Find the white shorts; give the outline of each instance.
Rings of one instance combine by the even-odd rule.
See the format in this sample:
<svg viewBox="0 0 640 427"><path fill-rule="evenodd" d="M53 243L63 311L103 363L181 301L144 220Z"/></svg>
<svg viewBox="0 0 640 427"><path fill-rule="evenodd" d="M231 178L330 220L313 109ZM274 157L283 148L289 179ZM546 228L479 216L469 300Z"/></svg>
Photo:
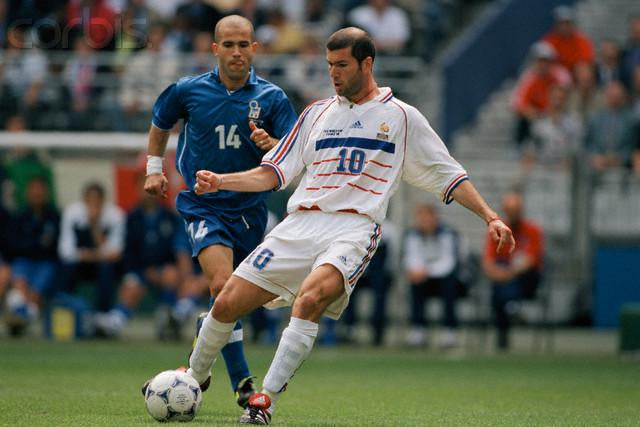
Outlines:
<svg viewBox="0 0 640 427"><path fill-rule="evenodd" d="M268 308L275 308L293 304L304 280L314 269L324 264L331 264L343 274L345 293L328 307L324 314L330 318L338 319L348 303L350 295L357 281L365 270L379 243L381 235L381 226L364 216L350 213L327 213L316 211L304 211L290 214L267 235L264 240L232 273L280 297L264 306Z"/></svg>

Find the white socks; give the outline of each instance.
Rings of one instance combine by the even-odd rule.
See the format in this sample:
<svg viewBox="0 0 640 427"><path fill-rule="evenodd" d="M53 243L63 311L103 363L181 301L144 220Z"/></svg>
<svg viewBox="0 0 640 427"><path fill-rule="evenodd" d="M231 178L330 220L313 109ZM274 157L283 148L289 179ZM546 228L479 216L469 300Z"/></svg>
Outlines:
<svg viewBox="0 0 640 427"><path fill-rule="evenodd" d="M318 323L293 317L291 317L288 327L284 330L275 355L267 374L263 382L263 392L270 396L272 401L271 410L272 412L279 394L298 368L307 357L311 350L316 337L318 333Z"/></svg>
<svg viewBox="0 0 640 427"><path fill-rule="evenodd" d="M187 373L195 379L201 384L211 375L211 368L216 358L216 356L229 340L232 331L236 322L226 323L220 322L214 319L209 312L203 323L196 342L196 345L189 360L189 368Z"/></svg>
<svg viewBox="0 0 640 427"><path fill-rule="evenodd" d="M298 368L307 357L311 350L318 332L318 324L310 321L292 317L288 326L284 330L272 363L263 382L263 392L271 396L272 404L270 409L272 412L279 394ZM235 323L225 323L217 321L209 313L203 322L195 347L189 361L190 366L187 373L200 383L204 382L211 373L211 368L219 351L229 342Z"/></svg>

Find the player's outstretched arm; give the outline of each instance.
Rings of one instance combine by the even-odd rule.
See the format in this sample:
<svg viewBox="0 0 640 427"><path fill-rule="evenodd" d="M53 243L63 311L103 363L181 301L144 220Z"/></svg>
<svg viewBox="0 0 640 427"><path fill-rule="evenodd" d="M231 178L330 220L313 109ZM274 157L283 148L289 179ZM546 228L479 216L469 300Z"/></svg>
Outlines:
<svg viewBox="0 0 640 427"><path fill-rule="evenodd" d="M470 181L466 180L459 184L453 191L451 195L458 203L480 216L487 223L489 234L497 243L497 252L499 253L504 249L511 253L515 247L515 240L510 229L489 206Z"/></svg>
<svg viewBox="0 0 640 427"><path fill-rule="evenodd" d="M260 166L247 171L227 174L217 174L213 172L205 170L201 170L196 173L196 182L194 190L197 194L201 194L223 190L242 192L256 192L267 191L276 188L279 183L278 178L274 170L269 167Z"/></svg>
<svg viewBox="0 0 640 427"><path fill-rule="evenodd" d="M146 177L144 186L144 190L148 193L157 196L167 198L168 179L163 175L163 158L169 137L169 131L160 129L152 125L149 132L147 164L146 169Z"/></svg>

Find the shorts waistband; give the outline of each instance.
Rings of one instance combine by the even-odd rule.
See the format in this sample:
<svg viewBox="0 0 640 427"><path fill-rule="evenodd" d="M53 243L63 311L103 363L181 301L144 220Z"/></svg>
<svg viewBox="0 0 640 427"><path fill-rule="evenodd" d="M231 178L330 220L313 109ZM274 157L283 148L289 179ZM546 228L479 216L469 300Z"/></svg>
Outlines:
<svg viewBox="0 0 640 427"><path fill-rule="evenodd" d="M299 206L297 210L300 211L318 211L325 212L317 205L313 205L310 207ZM348 213L366 216L367 215L361 214L361 213L354 209L341 209L333 212L342 213ZM331 212L326 212L329 213L333 213Z"/></svg>

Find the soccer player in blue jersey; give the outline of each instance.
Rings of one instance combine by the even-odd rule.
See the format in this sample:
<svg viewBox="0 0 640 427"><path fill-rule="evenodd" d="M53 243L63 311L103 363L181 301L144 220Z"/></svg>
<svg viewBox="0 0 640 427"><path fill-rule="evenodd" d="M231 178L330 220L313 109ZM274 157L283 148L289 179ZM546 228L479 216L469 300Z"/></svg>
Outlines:
<svg viewBox="0 0 640 427"><path fill-rule="evenodd" d="M234 269L261 242L267 220L266 193L241 193L228 191L199 195L193 191L196 171L204 169L225 172L238 172L258 166L265 152L273 147L293 126L297 118L290 101L280 88L256 75L251 65L257 46L251 21L236 15L230 15L220 20L216 25L212 50L219 64L213 71L199 76L182 78L161 93L153 109L153 119L149 134L146 191L165 198L168 182L163 173L163 158L170 130L180 118L185 120L178 142L176 166L189 188L177 195L176 206L184 221L190 238L193 256L197 257L209 282L211 296L215 297L222 288ZM238 404L244 407L255 389L243 351L241 326L238 322L226 346L222 351ZM209 377L201 386L203 392L209 385Z"/></svg>

